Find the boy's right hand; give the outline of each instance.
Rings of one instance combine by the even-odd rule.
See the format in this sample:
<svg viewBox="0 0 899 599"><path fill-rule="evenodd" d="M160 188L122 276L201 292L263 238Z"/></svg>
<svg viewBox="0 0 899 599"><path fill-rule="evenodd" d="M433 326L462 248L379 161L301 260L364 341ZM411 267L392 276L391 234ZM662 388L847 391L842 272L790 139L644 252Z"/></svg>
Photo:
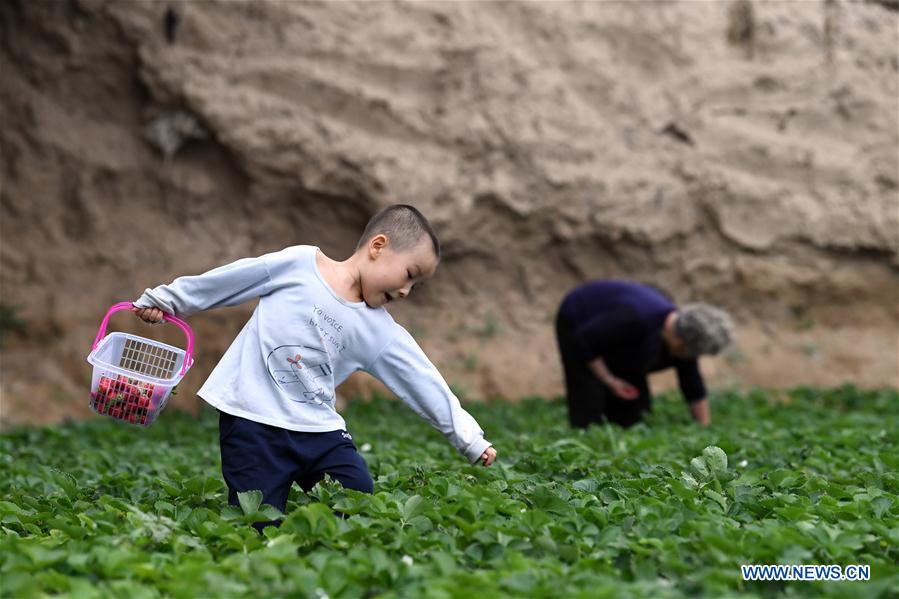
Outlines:
<svg viewBox="0 0 899 599"><path fill-rule="evenodd" d="M497 453L495 449L491 446L486 449L483 453L480 458L484 466L489 466L495 461Z"/></svg>
<svg viewBox="0 0 899 599"><path fill-rule="evenodd" d="M151 324L162 322L163 318L163 312L157 308L139 308L135 306L130 310L133 312L141 319Z"/></svg>

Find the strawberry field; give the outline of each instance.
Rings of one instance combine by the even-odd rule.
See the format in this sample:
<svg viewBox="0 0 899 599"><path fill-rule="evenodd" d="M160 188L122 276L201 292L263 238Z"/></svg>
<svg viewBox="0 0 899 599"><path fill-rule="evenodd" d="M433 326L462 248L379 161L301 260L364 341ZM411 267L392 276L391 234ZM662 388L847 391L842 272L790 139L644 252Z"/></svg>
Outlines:
<svg viewBox="0 0 899 599"><path fill-rule="evenodd" d="M713 394L714 425L705 431L688 422L682 401L660 396L650 421L627 431L609 426L570 431L564 404L557 401L475 404L469 407L500 452L492 468L469 466L441 437L399 402L353 403L345 417L375 479L375 495L367 496L323 482L307 496L294 487L282 526L259 535L249 523L277 516L253 492L242 495L240 508L228 507L219 469L217 419L211 412L197 420L169 410L149 429L103 418L51 428L7 431L0 441L0 588L4 597L74 596L79 597L592 597L780 596L893 597L899 595L899 402L896 390L864 391L848 387L831 390L796 389L787 394ZM869 564L869 582L743 582L740 564Z"/></svg>

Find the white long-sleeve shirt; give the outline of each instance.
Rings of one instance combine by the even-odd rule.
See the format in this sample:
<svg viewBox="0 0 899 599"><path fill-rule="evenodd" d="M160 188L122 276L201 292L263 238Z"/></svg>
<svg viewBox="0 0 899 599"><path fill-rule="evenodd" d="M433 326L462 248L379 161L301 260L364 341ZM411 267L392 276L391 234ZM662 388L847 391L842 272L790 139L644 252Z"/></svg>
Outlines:
<svg viewBox="0 0 899 599"><path fill-rule="evenodd" d="M370 308L363 302L351 302L338 296L323 278L316 264L317 246L295 246L259 257L242 259L196 276L179 277L169 284L146 290L134 304L139 307L154 307L182 317L202 310L237 305L258 297L257 308L198 392L205 401L225 413L290 430L313 432L323 432L346 429L345 420L335 411L335 388L356 370L364 370L382 381L387 387L442 434L474 464L490 445L476 421L465 411L440 374L408 332L394 320L384 308Z"/></svg>

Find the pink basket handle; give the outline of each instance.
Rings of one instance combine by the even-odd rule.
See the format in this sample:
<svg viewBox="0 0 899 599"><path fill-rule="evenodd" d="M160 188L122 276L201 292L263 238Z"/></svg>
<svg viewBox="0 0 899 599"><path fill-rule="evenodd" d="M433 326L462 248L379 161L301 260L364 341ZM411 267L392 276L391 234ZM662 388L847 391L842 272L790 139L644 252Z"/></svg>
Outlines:
<svg viewBox="0 0 899 599"><path fill-rule="evenodd" d="M181 377L185 374L187 370L193 363L194 334L190 326L183 320L174 316L163 312L163 321L173 323L183 331L187 338L187 346L185 356L180 373ZM130 302L120 302L111 306L102 321L92 347L92 350L97 348L100 342L105 336L109 318L115 313L124 310L130 310L134 305Z"/></svg>

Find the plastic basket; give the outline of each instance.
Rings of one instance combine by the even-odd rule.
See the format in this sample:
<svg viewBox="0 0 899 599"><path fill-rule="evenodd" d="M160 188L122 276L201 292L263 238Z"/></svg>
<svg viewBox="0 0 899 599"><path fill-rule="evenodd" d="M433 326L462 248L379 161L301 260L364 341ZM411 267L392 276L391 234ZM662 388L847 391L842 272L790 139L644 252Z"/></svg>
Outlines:
<svg viewBox="0 0 899 599"><path fill-rule="evenodd" d="M110 316L116 312L131 309L134 305L129 302L121 302L111 306L101 324L87 360L93 367L90 407L96 413L146 427L153 423L168 401L173 387L179 383L193 363L194 335L188 324L172 315L163 314L163 320L179 326L187 338L187 349L183 349L131 334L116 332L105 335Z"/></svg>

